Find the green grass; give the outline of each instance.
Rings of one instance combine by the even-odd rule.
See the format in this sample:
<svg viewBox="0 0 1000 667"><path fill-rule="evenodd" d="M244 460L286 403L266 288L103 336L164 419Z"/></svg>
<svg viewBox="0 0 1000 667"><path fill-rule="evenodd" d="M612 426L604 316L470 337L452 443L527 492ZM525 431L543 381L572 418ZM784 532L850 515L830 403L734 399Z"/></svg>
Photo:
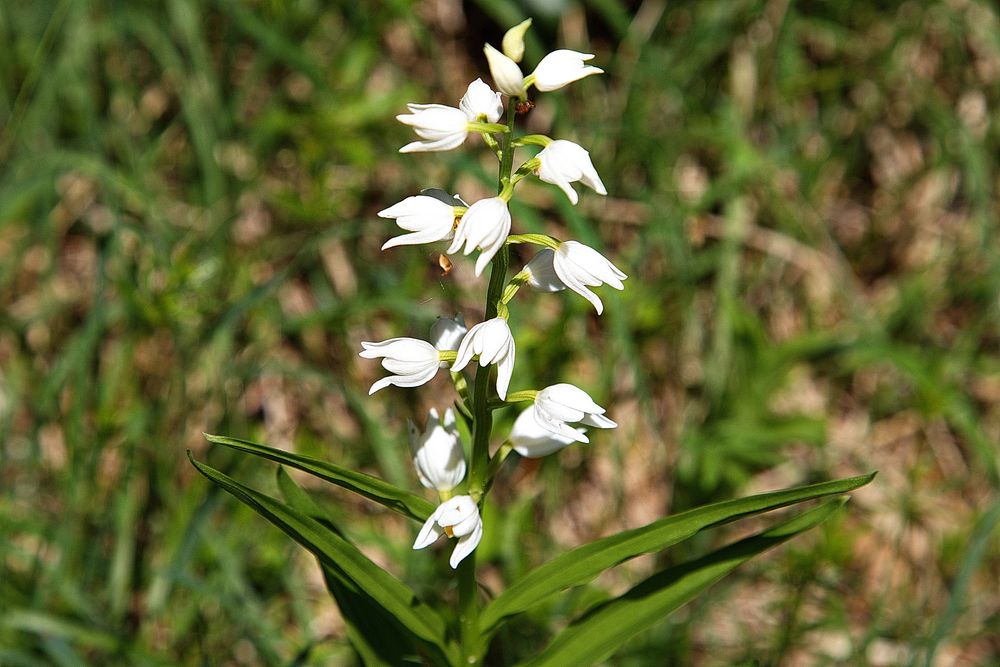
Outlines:
<svg viewBox="0 0 1000 667"><path fill-rule="evenodd" d="M512 577L560 549L702 503L795 483L881 470L839 523L746 567L621 655L616 664L647 664L652 654L678 664L879 664L998 660L1000 549L995 532L1000 428L1000 257L998 237L1000 23L989 3L637 3L569 3L560 17L538 15L526 60L559 46L591 52L607 73L539 99L532 128L587 145L611 195L571 207L553 187L529 185L513 215L518 231L548 231L602 248L629 276L624 294L606 292L604 316L566 295L521 295L511 304L520 357L514 385L528 388L560 379L585 386L622 426L533 467L512 467L499 481L483 554ZM479 197L496 178L476 141L457 153L398 156L409 135L393 118L409 102L456 103L471 77L486 73L480 46L524 16L519 3L482 1L453 16L415 3L203 2L128 3L64 0L0 5L0 412L0 665L350 664L354 658L312 563L282 535L195 476L184 450L262 488L273 488L273 469L204 443L202 432L231 434L330 459L414 488L405 441L405 416L423 418L433 394L395 390L365 396L375 368L357 358L360 341L424 333L437 314L478 317L484 285L469 285L467 261L443 277L430 247L378 251L392 229L376 212L423 187L438 186ZM425 587L440 560L408 551L412 536L402 523L337 490L318 489L319 497L365 548L392 560L408 583ZM652 570L648 562L627 566L546 611L568 616L609 589L623 591ZM537 624L526 618L524 634L542 641Z"/></svg>

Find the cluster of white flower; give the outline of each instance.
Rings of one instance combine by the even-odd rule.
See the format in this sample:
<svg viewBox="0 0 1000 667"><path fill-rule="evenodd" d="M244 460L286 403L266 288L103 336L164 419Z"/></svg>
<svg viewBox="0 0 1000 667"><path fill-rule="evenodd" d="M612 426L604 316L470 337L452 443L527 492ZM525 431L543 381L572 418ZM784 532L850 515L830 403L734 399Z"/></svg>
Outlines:
<svg viewBox="0 0 1000 667"><path fill-rule="evenodd" d="M498 195L469 204L440 190L425 190L381 211L378 216L392 219L406 233L386 241L382 248L448 241L447 254L479 252L474 268L478 277L507 243L532 243L543 247L507 285L502 297L493 305L498 315L469 328L459 319L440 318L431 330L430 342L412 338L395 338L380 342L362 342L362 358L378 359L391 374L373 383L370 394L390 385L413 387L428 383L441 368L449 367L458 388L460 382L469 415L472 407L461 371L477 358L480 366L497 365L496 393L501 402L532 402L516 419L505 446L530 459L547 455L575 442L590 442L583 429L571 423L605 429L617 426L583 389L565 383L508 394L515 363L515 343L507 319L507 304L522 284L547 293L568 288L586 298L600 315L604 304L590 288L606 284L620 291L627 276L594 249L576 241L562 241L538 234L511 235L512 218L508 206L516 184L530 174L559 187L575 206L579 197L570 184L579 182L603 196L607 192L586 150L573 142L534 135L512 138L514 104L509 104L507 124L498 124L505 111L501 92L514 102L526 100L529 87L548 92L603 70L584 64L594 56L560 49L544 57L532 73L524 77L518 64L524 52L523 37L530 19L507 32L500 51L487 44L484 50L498 93L480 79L471 83L457 108L435 104L408 104L409 113L396 118L413 129L420 139L401 148L402 153L451 150L463 144L470 133L479 134L507 167ZM410 435L414 464L422 485L438 492L442 502L422 528L412 548L425 548L443 534L459 539L450 561L453 568L476 548L483 534L478 493L452 496L465 477L466 465L454 413L449 407L442 420L433 408L423 434L411 422ZM525 145L539 145L543 149L511 174L513 149Z"/></svg>

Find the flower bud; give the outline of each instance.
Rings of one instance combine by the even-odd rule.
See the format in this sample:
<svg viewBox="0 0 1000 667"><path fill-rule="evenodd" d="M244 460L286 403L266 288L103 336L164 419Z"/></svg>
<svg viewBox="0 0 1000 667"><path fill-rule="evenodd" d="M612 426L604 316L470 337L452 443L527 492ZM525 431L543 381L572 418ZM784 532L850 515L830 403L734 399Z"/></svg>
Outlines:
<svg viewBox="0 0 1000 667"><path fill-rule="evenodd" d="M522 97L524 93L524 77L516 62L487 43L484 50L495 85L503 93L511 97Z"/></svg>
<svg viewBox="0 0 1000 667"><path fill-rule="evenodd" d="M459 435L456 427L454 411L449 407L445 412L443 421L440 419L436 409L432 408L429 412L425 431L421 433L413 423L409 421L409 432L413 463L420 481L424 487L442 492L449 492L457 486L465 476L466 465Z"/></svg>
<svg viewBox="0 0 1000 667"><path fill-rule="evenodd" d="M585 66L584 62L593 58L593 54L585 54L565 49L560 49L546 55L539 63L531 76L537 90L545 92L559 89L570 83L592 74L604 73L601 69L591 66Z"/></svg>
<svg viewBox="0 0 1000 667"><path fill-rule="evenodd" d="M516 63L520 62L524 53L524 36L527 30L532 25L532 19L530 18L509 29L505 34L502 41L502 49L503 53Z"/></svg>

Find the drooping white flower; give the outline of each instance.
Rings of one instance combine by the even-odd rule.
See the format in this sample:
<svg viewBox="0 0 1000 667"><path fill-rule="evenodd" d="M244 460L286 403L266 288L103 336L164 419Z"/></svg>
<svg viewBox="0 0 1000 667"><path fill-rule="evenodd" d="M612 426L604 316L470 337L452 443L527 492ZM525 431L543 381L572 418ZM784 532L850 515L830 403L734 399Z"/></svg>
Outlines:
<svg viewBox="0 0 1000 667"><path fill-rule="evenodd" d="M505 241L511 229L511 219L507 202L499 196L480 200L471 205L462 217L457 228L451 245L446 252L449 254L455 253L464 246L463 254L468 255L476 248L481 250L475 266L475 275L479 276Z"/></svg>
<svg viewBox="0 0 1000 667"><path fill-rule="evenodd" d="M402 387L415 387L430 381L438 371L440 360L438 350L428 342L413 338L401 337L379 342L362 342L363 351L358 355L367 359L382 358L382 366L393 375L378 380L370 388L369 395L390 385Z"/></svg>
<svg viewBox="0 0 1000 667"><path fill-rule="evenodd" d="M561 49L552 52L545 56L538 64L532 75L535 87L540 91L546 92L556 90L568 84L592 74L600 74L604 71L594 66L584 65L584 62L594 58L593 54L587 54L565 49Z"/></svg>
<svg viewBox="0 0 1000 667"><path fill-rule="evenodd" d="M460 109L438 104L407 104L410 114L402 114L395 117L402 123L412 127L421 141L412 142L399 149L399 153L441 151L451 150L461 145L467 137L469 120L465 112Z"/></svg>
<svg viewBox="0 0 1000 667"><path fill-rule="evenodd" d="M535 416L535 409L534 406L522 411L515 421L508 439L512 443L514 451L526 458L539 458L559 450L580 440L576 437L567 437L553 432L541 426ZM577 428L577 433L582 436L584 430Z"/></svg>
<svg viewBox="0 0 1000 667"><path fill-rule="evenodd" d="M413 549L417 550L425 548L437 540L442 534L457 538L458 542L451 555L449 562L453 569L477 547L483 535L483 527L478 508L474 500L469 495L460 495L452 498L440 504L423 525L413 545Z"/></svg>
<svg viewBox="0 0 1000 667"><path fill-rule="evenodd" d="M419 480L424 487L441 492L448 492L455 488L465 476L466 464L453 410L449 408L445 411L443 421L435 408L430 408L425 431L421 433L412 421L408 421L410 445L413 456L413 461Z"/></svg>
<svg viewBox="0 0 1000 667"><path fill-rule="evenodd" d="M453 236L455 217L455 207L432 196L419 195L408 197L400 202L379 212L380 217L394 219L400 228L411 233L395 237L383 244L382 250L401 245L429 243L444 240L450 240Z"/></svg>
<svg viewBox="0 0 1000 667"><path fill-rule="evenodd" d="M503 105L500 94L492 90L480 77L470 84L458 107L466 114L468 121L478 121L482 119L490 123L496 123L500 118L503 112Z"/></svg>
<svg viewBox="0 0 1000 667"><path fill-rule="evenodd" d="M567 423L575 422L599 428L615 428L618 424L604 416L605 409L599 405L584 391L569 383L559 383L545 388L538 393L531 410L538 425L551 433L580 442L589 442L589 438L579 430L571 427Z"/></svg>
<svg viewBox="0 0 1000 667"><path fill-rule="evenodd" d="M524 269L528 274L528 284L535 289L545 292L559 291L567 287L587 299L595 308L598 314L603 313L603 302L588 288L607 284L618 290L623 290L624 286L622 282L627 276L602 255L590 247L575 241L565 241L554 251L546 247L534 256Z"/></svg>
<svg viewBox="0 0 1000 667"><path fill-rule="evenodd" d="M516 62L487 43L484 50L494 83L501 92L511 97L521 97L524 93L524 77Z"/></svg>
<svg viewBox="0 0 1000 667"><path fill-rule="evenodd" d="M464 319L461 315L457 315L455 319L443 317L438 317L430 331L430 341L437 350L444 351L452 351L457 350L462 339L468 330L464 323Z"/></svg>
<svg viewBox="0 0 1000 667"><path fill-rule="evenodd" d="M497 317L475 325L464 337L458 349L456 359L450 370L454 372L461 371L472 359L474 355L479 355L479 366L485 366L496 363L498 371L496 390L501 399L505 399L514 367L515 355L515 344L508 324L505 319Z"/></svg>
<svg viewBox="0 0 1000 667"><path fill-rule="evenodd" d="M574 206L578 201L578 195L569 184L579 181L599 194L606 195L607 191L592 163L589 152L577 144L566 140L554 140L535 156L541 162L537 174L541 180L556 185L562 189Z"/></svg>

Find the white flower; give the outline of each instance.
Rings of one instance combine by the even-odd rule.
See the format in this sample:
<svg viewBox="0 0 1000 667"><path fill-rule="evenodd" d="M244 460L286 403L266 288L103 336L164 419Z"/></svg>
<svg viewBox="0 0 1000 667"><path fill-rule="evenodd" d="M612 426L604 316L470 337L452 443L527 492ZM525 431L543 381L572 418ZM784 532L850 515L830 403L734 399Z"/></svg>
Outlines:
<svg viewBox="0 0 1000 667"><path fill-rule="evenodd" d="M494 91L479 78L471 83L459 104L459 108L465 113L469 121L478 121L483 118L490 123L496 123L500 118L503 112L503 105L500 94Z"/></svg>
<svg viewBox="0 0 1000 667"><path fill-rule="evenodd" d="M559 450L580 440L576 437L567 437L554 433L540 425L535 416L535 410L534 406L522 412L515 421L508 439L512 443L514 451L526 458L539 458ZM576 429L577 433L582 437L583 429Z"/></svg>
<svg viewBox="0 0 1000 667"><path fill-rule="evenodd" d="M480 367L495 363L498 367L497 392L501 399L505 399L513 370L515 358L515 344L506 319L498 317L476 325L464 336L458 350L456 359L450 370L454 372L460 371L471 361L473 356L478 354Z"/></svg>
<svg viewBox="0 0 1000 667"><path fill-rule="evenodd" d="M457 350L462 339L468 330L464 323L464 319L460 314L454 319L439 316L430 331L430 341L437 350L444 351L452 351Z"/></svg>
<svg viewBox="0 0 1000 667"><path fill-rule="evenodd" d="M535 156L541 163L537 173L540 179L560 187L574 205L578 203L578 196L569 183L579 181L601 195L606 195L607 191L593 165L588 151L573 142L562 140L554 140Z"/></svg>
<svg viewBox="0 0 1000 667"><path fill-rule="evenodd" d="M481 540L483 533L482 521L475 501L469 495L460 495L452 498L442 503L426 521L420 531L413 545L413 549L417 550L425 548L434 542L443 534L459 539L450 559L449 563L453 569L477 547Z"/></svg>
<svg viewBox="0 0 1000 667"><path fill-rule="evenodd" d="M593 54L586 54L564 49L560 49L548 54L539 62L532 75L535 87L540 91L552 91L592 74L604 73L601 69L591 66L585 66L584 62L593 58Z"/></svg>
<svg viewBox="0 0 1000 667"><path fill-rule="evenodd" d="M538 425L550 432L581 442L591 442L588 438L577 430L568 426L566 422L577 422L599 428L614 428L619 425L604 416L605 410L594 401L586 391L563 381L541 390L535 398L534 415Z"/></svg>
<svg viewBox="0 0 1000 667"><path fill-rule="evenodd" d="M475 275L479 276L490 261L506 240L511 228L511 218L506 201L499 196L480 200L471 205L462 218L456 230L453 242L447 250L448 254L456 253L464 245L463 255L468 255L477 247L481 251L475 266Z"/></svg>
<svg viewBox="0 0 1000 667"><path fill-rule="evenodd" d="M401 245L429 243L444 240L450 240L453 235L455 216L454 207L432 196L419 195L408 197L402 201L377 213L380 217L394 219L399 227L411 233L395 237L383 244L382 250Z"/></svg>
<svg viewBox="0 0 1000 667"><path fill-rule="evenodd" d="M505 94L512 97L521 97L524 93L524 77L516 62L487 43L484 50L493 79L498 89Z"/></svg>
<svg viewBox="0 0 1000 667"><path fill-rule="evenodd" d="M384 368L394 375L380 379L371 386L369 395L390 385L402 387L412 387L421 385L431 380L438 371L440 359L437 349L428 342L412 338L401 337L379 342L362 342L363 351L358 355L367 359L383 358L381 363Z"/></svg>
<svg viewBox="0 0 1000 667"><path fill-rule="evenodd" d="M461 145L467 137L469 120L465 112L459 109L438 104L407 104L410 114L403 114L395 116L401 123L411 126L422 141L415 141L399 149L401 153L451 150Z"/></svg>
<svg viewBox="0 0 1000 667"><path fill-rule="evenodd" d="M552 292L568 287L588 300L595 308L598 314L603 313L603 302L588 288L607 284L618 290L623 290L624 286L622 282L627 276L602 255L590 247L575 241L567 241L560 244L557 250L543 249L526 265L525 269L528 273L528 284L539 291Z"/></svg>
<svg viewBox="0 0 1000 667"><path fill-rule="evenodd" d="M461 482L465 475L466 465L454 413L451 408L446 409L443 420L441 420L436 409L430 408L428 415L426 430L421 434L413 422L408 420L410 442L414 465L421 483L424 487L442 492L449 492Z"/></svg>

